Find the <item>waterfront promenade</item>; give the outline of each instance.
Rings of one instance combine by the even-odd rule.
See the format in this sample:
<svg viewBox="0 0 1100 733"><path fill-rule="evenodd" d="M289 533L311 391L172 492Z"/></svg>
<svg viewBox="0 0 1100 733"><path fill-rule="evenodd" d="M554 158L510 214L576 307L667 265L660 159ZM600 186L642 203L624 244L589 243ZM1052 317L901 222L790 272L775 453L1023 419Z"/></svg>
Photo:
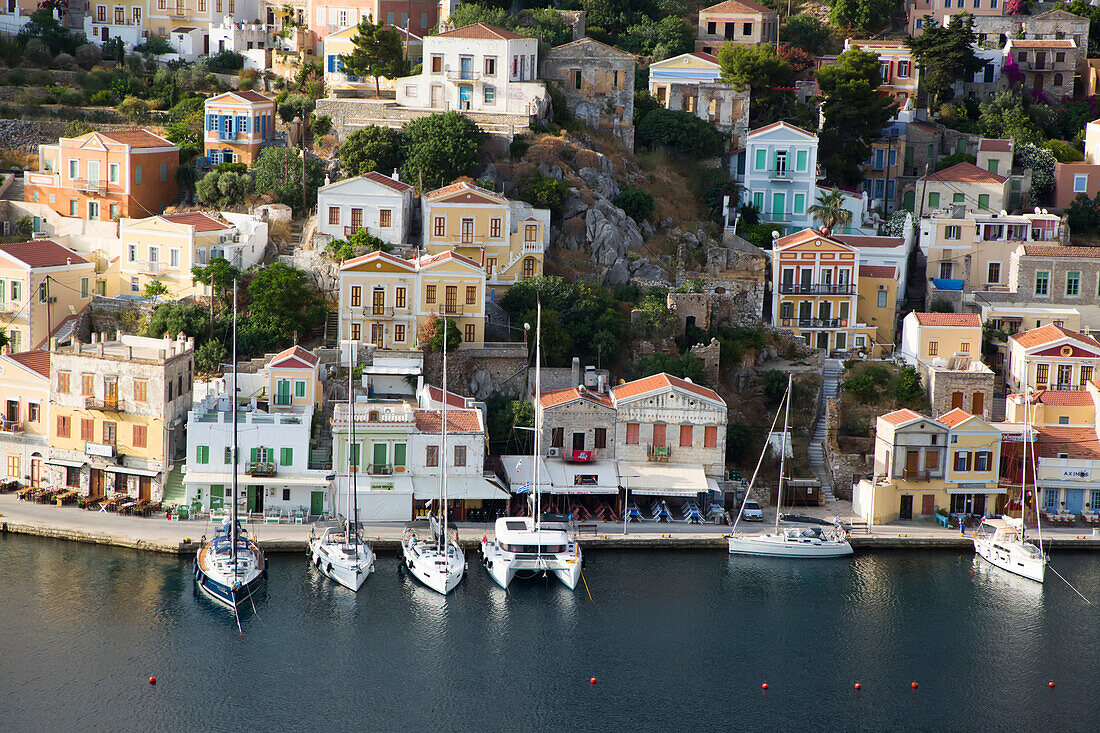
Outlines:
<svg viewBox="0 0 1100 733"><path fill-rule="evenodd" d="M214 528L210 522L201 520L169 521L162 516L144 518L20 501L14 494L0 495L0 531L178 554L194 552L201 537L212 533ZM585 547L657 549L726 549L725 537L732 528L727 525L647 522L630 522L625 535L622 523L597 523L582 525L595 530L581 533L578 538ZM855 532L851 538L854 548L919 548L964 549L972 547L970 537L927 520L876 526L869 532ZM311 525L254 523L247 526L267 552L304 551ZM1093 535L1091 528L1044 528L1044 540L1050 539L1054 546L1100 549L1100 535ZM380 551L397 550L404 527L404 523L364 524L366 534ZM457 523L461 543L472 548L485 535L493 535L492 523ZM829 519L837 515L850 522L858 519L850 511L851 503L839 501L826 507L796 510L801 513ZM774 526L774 510L765 508L766 520L760 523L741 523L738 530L746 534L762 533Z"/></svg>

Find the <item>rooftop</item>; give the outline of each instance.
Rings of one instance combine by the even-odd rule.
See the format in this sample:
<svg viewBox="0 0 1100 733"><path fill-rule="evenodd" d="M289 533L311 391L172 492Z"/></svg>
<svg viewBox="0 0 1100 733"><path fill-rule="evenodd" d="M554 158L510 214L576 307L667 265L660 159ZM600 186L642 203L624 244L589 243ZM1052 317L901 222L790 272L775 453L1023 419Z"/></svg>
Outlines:
<svg viewBox="0 0 1100 733"><path fill-rule="evenodd" d="M88 261L73 251L51 240L45 239L40 239L24 242L0 245L0 252L31 267L53 267L87 263Z"/></svg>
<svg viewBox="0 0 1100 733"><path fill-rule="evenodd" d="M1100 247L1074 246L1044 245L1024 245L1024 256L1055 257L1084 258L1100 258Z"/></svg>
<svg viewBox="0 0 1100 733"><path fill-rule="evenodd" d="M487 39L498 40L504 40L525 39L529 37L480 22L457 28L453 30L437 34L436 38L461 38L481 40Z"/></svg>
<svg viewBox="0 0 1100 733"><path fill-rule="evenodd" d="M832 238L854 247L877 247L890 248L902 246L905 240L901 237L842 234L833 234Z"/></svg>
<svg viewBox="0 0 1100 733"><path fill-rule="evenodd" d="M74 340L72 344L58 347L54 353L60 356L80 356L101 359L132 361L142 360L162 363L166 361L194 351L194 339L187 338L181 331L179 339L167 338L161 339L124 334L120 332L114 340L107 340L105 333L102 340L85 343ZM93 339L97 339L99 335L92 333Z"/></svg>
<svg viewBox="0 0 1100 733"><path fill-rule="evenodd" d="M721 397L713 390L696 384L690 381L661 372L654 375L615 386L612 391L616 400L646 393L669 387L674 387L695 393L700 396L725 404Z"/></svg>
<svg viewBox="0 0 1100 733"><path fill-rule="evenodd" d="M955 408L939 417L937 421L951 428L975 416L959 408Z"/></svg>
<svg viewBox="0 0 1100 733"><path fill-rule="evenodd" d="M991 139L981 138L979 145L979 151L990 152L1013 152L1013 141L1010 139Z"/></svg>
<svg viewBox="0 0 1100 733"><path fill-rule="evenodd" d="M761 13L772 14L776 12L772 9L748 0L725 0L725 1L705 8L699 11L701 13L750 13L754 14Z"/></svg>
<svg viewBox="0 0 1100 733"><path fill-rule="evenodd" d="M611 408L613 407L611 399L609 394L587 389L581 390L578 386L569 388L543 392L540 396L540 403L545 408L550 408L576 400L583 399Z"/></svg>
<svg viewBox="0 0 1100 733"><path fill-rule="evenodd" d="M133 148L149 148L176 147L172 142L160 136L142 129L134 130L98 131L87 135L99 135L118 143L128 145ZM77 139L87 139L86 135Z"/></svg>
<svg viewBox="0 0 1100 733"><path fill-rule="evenodd" d="M896 268L893 266L867 265L859 265L859 277L878 278L887 278L891 279L895 277Z"/></svg>
<svg viewBox="0 0 1100 733"><path fill-rule="evenodd" d="M976 313L927 313L914 311L913 314L920 325L938 327L981 327L981 316Z"/></svg>
<svg viewBox="0 0 1100 733"><path fill-rule="evenodd" d="M10 358L15 361L45 377L49 378L50 352L41 350L32 350L8 355Z"/></svg>
<svg viewBox="0 0 1100 733"><path fill-rule="evenodd" d="M275 355L270 362L269 366L280 368L312 368L319 362L319 358L311 352L297 345L295 345Z"/></svg>
<svg viewBox="0 0 1100 733"><path fill-rule="evenodd" d="M404 182L376 171L371 171L362 175L362 177L390 188L398 192L403 192L411 189L412 186Z"/></svg>
<svg viewBox="0 0 1100 733"><path fill-rule="evenodd" d="M1063 456L1070 459L1100 460L1100 443L1094 430L1087 428L1055 427L1044 427L1039 430L1038 441L1038 455L1042 458L1057 458Z"/></svg>
<svg viewBox="0 0 1100 733"><path fill-rule="evenodd" d="M1011 45L1015 48L1038 48L1042 49L1049 48L1076 48L1076 45L1072 39L1034 39L1030 40L1016 39L1010 39Z"/></svg>
<svg viewBox="0 0 1100 733"><path fill-rule="evenodd" d="M995 174L968 162L961 162L942 170L930 174L919 180L961 183L992 183L1001 184L1007 181L1006 177Z"/></svg>
<svg viewBox="0 0 1100 733"><path fill-rule="evenodd" d="M207 214L200 212L190 212L188 213L162 214L161 218L173 223L183 225L194 226L196 231L200 232L225 230L234 227L231 223L222 219L213 217Z"/></svg>
<svg viewBox="0 0 1100 733"><path fill-rule="evenodd" d="M1031 348L1051 343L1066 338L1072 338L1093 347L1100 348L1100 342L1090 336L1052 324L1044 326L1021 333L1013 334L1009 338L1015 341L1025 348Z"/></svg>
<svg viewBox="0 0 1100 733"><path fill-rule="evenodd" d="M905 408L881 415L879 418L893 425L898 425L919 419L929 419L924 416L912 410Z"/></svg>
<svg viewBox="0 0 1100 733"><path fill-rule="evenodd" d="M481 432L480 412L475 409L459 409L455 410L447 409L447 432ZM421 432L440 432L442 425L442 410L434 410L418 409L413 411L417 429Z"/></svg>

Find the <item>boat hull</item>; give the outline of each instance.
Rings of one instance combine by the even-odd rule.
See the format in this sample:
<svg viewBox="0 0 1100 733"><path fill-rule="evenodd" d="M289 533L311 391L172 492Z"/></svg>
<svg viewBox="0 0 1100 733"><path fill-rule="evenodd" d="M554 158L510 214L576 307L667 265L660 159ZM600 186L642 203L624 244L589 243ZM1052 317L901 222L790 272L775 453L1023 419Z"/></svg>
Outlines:
<svg viewBox="0 0 1100 733"><path fill-rule="evenodd" d="M486 569L492 579L503 588L507 588L512 581L518 577L535 577L544 573L552 574L572 591L580 581L583 564L580 546L573 552L540 555L524 553L511 553L503 550L493 541L482 542L482 551L485 558Z"/></svg>
<svg viewBox="0 0 1100 733"><path fill-rule="evenodd" d="M364 545L359 547L355 560L346 559L328 552L319 540L315 540L310 543L310 551L311 561L324 576L342 586L357 592L374 569L374 555L370 548Z"/></svg>
<svg viewBox="0 0 1100 733"><path fill-rule="evenodd" d="M450 552L440 552L433 547L425 548L418 548L408 541L402 543L404 561L411 575L427 587L443 595L447 595L456 588L463 578L466 564L464 553L455 544L448 548Z"/></svg>
<svg viewBox="0 0 1100 733"><path fill-rule="evenodd" d="M192 563L196 582L200 590L211 599L229 608L236 610L243 603L249 600L259 587L267 576L267 561L265 557L263 570L247 581L239 584L234 587L213 577L202 570L197 558Z"/></svg>
<svg viewBox="0 0 1100 733"><path fill-rule="evenodd" d="M1026 553L1009 543L999 542L976 537L973 541L976 554L993 565L1004 570L1040 583L1044 582L1045 575L1046 559L1040 552L1038 556Z"/></svg>
<svg viewBox="0 0 1100 733"><path fill-rule="evenodd" d="M848 540L824 540L798 541L775 535L757 535L743 537L733 536L729 537L728 545L730 554L796 558L805 559L846 557L853 555L853 550Z"/></svg>

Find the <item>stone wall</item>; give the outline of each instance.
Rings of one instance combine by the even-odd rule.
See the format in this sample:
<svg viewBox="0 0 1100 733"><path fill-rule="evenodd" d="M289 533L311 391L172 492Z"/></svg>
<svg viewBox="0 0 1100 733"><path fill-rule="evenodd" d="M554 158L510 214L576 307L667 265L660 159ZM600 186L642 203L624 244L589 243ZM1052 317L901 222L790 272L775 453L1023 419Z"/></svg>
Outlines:
<svg viewBox="0 0 1100 733"><path fill-rule="evenodd" d="M825 415L826 439L822 442L826 468L829 473L834 495L840 499L851 501L853 483L860 478L872 474L874 458L873 447L866 453L843 453L836 440L839 433L839 402L834 398L827 398Z"/></svg>
<svg viewBox="0 0 1100 733"><path fill-rule="evenodd" d="M117 329L129 333L137 333L137 327L140 322L147 322L157 307L152 301L131 299L110 298L94 294L90 307L85 311L87 318L78 327L84 326L88 331L114 333ZM79 337L87 343L88 333L82 331ZM132 317L135 312L137 317Z"/></svg>
<svg viewBox="0 0 1100 733"><path fill-rule="evenodd" d="M992 405L994 393L995 375L991 370L975 371L963 371L925 368L922 376L931 405L932 411L931 416L936 418L953 409L952 404L953 394L959 392L963 394L962 410L973 413L973 401L975 393L982 393L982 408L980 417L987 420L992 419Z"/></svg>
<svg viewBox="0 0 1100 733"><path fill-rule="evenodd" d="M407 122L435 113L447 111L443 109L438 110L400 107L394 100L331 98L317 100L316 114L332 117L333 127L332 132L340 141L361 128L371 125L399 128ZM463 113L476 123L486 132L510 140L530 127L533 118L527 115L492 114L471 112Z"/></svg>
<svg viewBox="0 0 1100 733"><path fill-rule="evenodd" d="M528 394L526 374L528 361L527 349L520 343L517 348L477 348L461 349L448 353L448 380L451 391L483 401L494 393L518 398ZM431 352L425 354L424 368L425 380L433 384L440 384L442 380L442 354Z"/></svg>
<svg viewBox="0 0 1100 733"><path fill-rule="evenodd" d="M700 358L704 361L705 372L708 384L716 386L719 384L720 376L719 370L720 362L720 342L713 336L709 344L696 344L690 350L691 354Z"/></svg>
<svg viewBox="0 0 1100 733"><path fill-rule="evenodd" d="M634 150L634 128L633 124L635 61L632 56L592 39L586 39L582 42L555 47L542 59L542 78L549 84L554 84L565 100L567 106L574 116L594 130L607 129L620 139L629 150ZM580 89L576 83L574 74L580 72Z"/></svg>

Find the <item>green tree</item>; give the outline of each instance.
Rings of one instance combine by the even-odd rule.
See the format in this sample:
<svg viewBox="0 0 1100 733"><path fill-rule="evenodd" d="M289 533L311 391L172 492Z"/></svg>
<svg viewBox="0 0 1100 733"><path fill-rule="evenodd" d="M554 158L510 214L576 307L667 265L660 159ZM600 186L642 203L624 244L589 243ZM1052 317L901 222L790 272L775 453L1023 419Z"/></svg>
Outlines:
<svg viewBox="0 0 1100 733"><path fill-rule="evenodd" d="M896 5L895 0L833 0L829 18L833 26L859 29L865 31L878 31L888 26L890 17Z"/></svg>
<svg viewBox="0 0 1100 733"><path fill-rule="evenodd" d="M799 13L786 19L782 25L780 35L784 42L800 48L813 55L824 55L835 49L835 45L832 39L832 31L828 25L816 17L807 13Z"/></svg>
<svg viewBox="0 0 1100 733"><path fill-rule="evenodd" d="M844 194L835 186L829 193L821 195L819 202L811 206L806 211L813 216L815 221L820 221L822 226L831 230L850 223L852 219L852 212L844 207Z"/></svg>
<svg viewBox="0 0 1100 733"><path fill-rule="evenodd" d="M521 197L536 207L551 209L556 214L560 212L560 208L569 195L569 185L562 180L543 175L537 172L525 176L520 182Z"/></svg>
<svg viewBox="0 0 1100 733"><path fill-rule="evenodd" d="M1054 173L1056 160L1052 151L1030 143L1017 146L1014 157L1014 167L1031 170L1032 180L1030 195L1033 202L1039 202L1054 187Z"/></svg>
<svg viewBox="0 0 1100 733"><path fill-rule="evenodd" d="M1032 101L1030 94L1026 92L1021 94L1011 90L1001 90L981 103L978 124L984 136L998 139L1011 138L1019 145L1027 143L1037 144L1042 143L1045 137L1043 127L1047 120L1047 108Z"/></svg>
<svg viewBox="0 0 1100 733"><path fill-rule="evenodd" d="M247 313L254 326L265 331L279 334L281 340L287 344L295 333L303 336L312 329L324 322L327 310L323 298L314 290L309 277L306 273L283 263L278 262L258 270L248 284L246 291L248 298Z"/></svg>
<svg viewBox="0 0 1100 733"><path fill-rule="evenodd" d="M666 336L671 333L678 320L676 314L669 309L667 302L667 292L651 292L638 303L638 307L641 312L640 323L644 333L648 336Z"/></svg>
<svg viewBox="0 0 1100 733"><path fill-rule="evenodd" d="M219 373L221 365L227 361L228 357L227 349L221 341L211 338L196 349L194 355L196 372L210 374Z"/></svg>
<svg viewBox="0 0 1100 733"><path fill-rule="evenodd" d="M146 283L143 290L143 297L153 299L154 303L160 296L169 294L169 289L164 283L157 279L153 279Z"/></svg>
<svg viewBox="0 0 1100 733"><path fill-rule="evenodd" d="M831 181L851 186L857 186L863 179L862 164L870 155L872 142L880 137L882 129L897 111L897 105L891 96L879 90L881 80L877 54L865 52L858 48L853 48L840 54L835 63L824 66L817 72L817 82L825 99L821 107L824 121L820 134L820 158Z"/></svg>
<svg viewBox="0 0 1100 733"><path fill-rule="evenodd" d="M401 130L370 125L357 130L347 137L339 148L340 165L345 174L351 176L361 175L373 171L377 171L387 175L400 168L404 162L403 151L403 140Z"/></svg>
<svg viewBox="0 0 1100 733"><path fill-rule="evenodd" d="M654 208L654 198L650 193L639 187L628 186L621 189L619 194L613 199L613 203L620 208L629 216L641 224L652 212Z"/></svg>
<svg viewBox="0 0 1100 733"><path fill-rule="evenodd" d="M664 372L703 385L707 384L705 362L701 358L690 353L686 353L680 357L661 352L639 359L636 369L636 377L640 378Z"/></svg>
<svg viewBox="0 0 1100 733"><path fill-rule="evenodd" d="M940 103L951 99L953 82L972 76L984 66L984 62L974 56L973 47L978 40L973 30L973 17L964 12L952 16L947 26L941 26L930 16L924 16L921 36L916 38L909 36L906 41L918 63L922 83L932 99L930 107L938 109Z"/></svg>
<svg viewBox="0 0 1100 733"><path fill-rule="evenodd" d="M486 401L488 442L491 453L495 455L522 455L532 453L533 431L521 429L534 427L534 414L533 405L530 400L516 400L501 394L494 394ZM460 8L468 7L464 4Z"/></svg>
<svg viewBox="0 0 1100 733"><path fill-rule="evenodd" d="M282 147L266 147L253 167L255 187L257 192L263 194L273 194L279 202L289 205L300 211L303 207L303 162L298 152L290 148ZM313 206L317 200L317 189L324 183L324 166L313 157L307 157L305 168L306 206Z"/></svg>
<svg viewBox="0 0 1100 733"><path fill-rule="evenodd" d="M765 372L761 377L763 394L766 402L770 408L775 409L779 404L787 390L788 380L788 374L774 369Z"/></svg>
<svg viewBox="0 0 1100 733"><path fill-rule="evenodd" d="M957 152L950 155L940 158L935 168L936 171L943 170L962 162L968 162L976 165L976 157L964 152Z"/></svg>
<svg viewBox="0 0 1100 733"><path fill-rule="evenodd" d="M949 299L939 297L932 300L929 306L929 312L936 313L954 313L954 307Z"/></svg>
<svg viewBox="0 0 1100 733"><path fill-rule="evenodd" d="M240 270L223 257L213 257L206 266L193 266L192 271L192 281L211 288L209 303L210 311L210 333L213 334L214 324L215 301L220 297L225 299L235 280L240 277Z"/></svg>
<svg viewBox="0 0 1100 733"><path fill-rule="evenodd" d="M225 208L242 204L246 196L252 192L252 177L247 174L243 174L232 171L221 171L215 170L207 173L195 183L196 193L200 201L204 204L218 208Z"/></svg>
<svg viewBox="0 0 1100 733"><path fill-rule="evenodd" d="M754 448L758 448L757 437L758 432L744 422L736 421L727 425L726 440L726 461L730 463L739 464L746 458L756 454Z"/></svg>
<svg viewBox="0 0 1100 733"><path fill-rule="evenodd" d="M445 113L428 115L407 123L402 129L404 144L404 159L402 174L405 181L420 186L422 190L444 185L459 177L471 175L478 163L478 150L486 135L470 118L456 111L450 111Z"/></svg>
<svg viewBox="0 0 1100 733"><path fill-rule="evenodd" d="M865 374L861 374L852 377L844 381L843 386L844 390L853 394L863 400L869 400L873 398L877 390L876 385L872 378Z"/></svg>
<svg viewBox="0 0 1100 733"><path fill-rule="evenodd" d="M195 338L197 343L204 340L207 332L207 318L204 309L196 303L177 303L163 303L157 307L150 319L144 335L154 338L162 338L166 333L175 334L182 332L188 336Z"/></svg>
<svg viewBox="0 0 1100 733"><path fill-rule="evenodd" d="M790 63L778 57L774 44L764 43L759 45L737 44L726 42L718 53L718 60L721 70L721 79L741 90L749 89L752 102L750 107L751 125L767 124L782 118L792 105L794 98L789 89L793 82L794 70Z"/></svg>
<svg viewBox="0 0 1100 733"><path fill-rule="evenodd" d="M345 74L360 77L373 77L376 87L376 96L380 96L379 79L383 77L392 79L400 76L404 69L404 50L400 35L395 29L380 23L375 23L369 14L359 22L356 34L352 40L354 48L351 54L340 54L339 59Z"/></svg>
<svg viewBox="0 0 1100 733"><path fill-rule="evenodd" d="M679 110L657 109L648 113L636 129L636 140L639 145L649 148L664 147L672 151L696 158L713 158L721 155L724 149L725 136L710 123L700 119L693 114Z"/></svg>
<svg viewBox="0 0 1100 733"><path fill-rule="evenodd" d="M278 110L280 117L284 123L290 123L294 118L299 118L304 121L308 120L316 106L316 101L307 95L294 93L288 95L279 103Z"/></svg>
<svg viewBox="0 0 1100 733"><path fill-rule="evenodd" d="M52 54L67 53L76 56L77 49L87 46L83 33L76 34L64 27L60 21L56 19L50 9L41 6L32 13L29 20L19 31L19 37L23 39L37 38L44 42Z"/></svg>
<svg viewBox="0 0 1100 733"><path fill-rule="evenodd" d="M694 29L688 26L680 16L669 16L656 20L647 16L627 28L625 33L618 40L617 46L631 53L650 56L655 62L690 51L693 45Z"/></svg>
<svg viewBox="0 0 1100 733"><path fill-rule="evenodd" d="M915 368L911 366L904 366L900 373L898 381L895 387L895 398L900 402L910 404L915 404L923 401L924 397L924 391L921 385L920 378Z"/></svg>
<svg viewBox="0 0 1100 733"><path fill-rule="evenodd" d="M446 341L448 351L453 351L458 348L462 340L461 332L453 318L444 319L431 314L421 326L418 333L418 343L427 349L438 353L442 353L443 343L443 335L442 322L446 319Z"/></svg>

